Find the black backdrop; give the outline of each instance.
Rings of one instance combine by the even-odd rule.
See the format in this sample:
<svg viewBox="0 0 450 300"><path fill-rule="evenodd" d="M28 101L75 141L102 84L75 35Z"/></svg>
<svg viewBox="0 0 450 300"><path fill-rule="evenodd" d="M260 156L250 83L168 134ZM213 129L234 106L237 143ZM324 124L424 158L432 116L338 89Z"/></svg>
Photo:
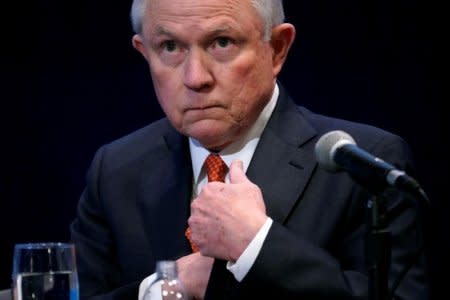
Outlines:
<svg viewBox="0 0 450 300"><path fill-rule="evenodd" d="M1 5L2 35L1 77L2 86L0 111L2 129L0 199L0 288L9 288L13 245L18 242L39 241L64 241L69 239L68 229L84 184L85 172L96 149L103 144L163 116L152 91L151 80L145 62L131 46L132 31L129 24L128 13L131 1L84 0L72 1L41 0ZM444 146L449 135L440 87L443 80L438 75L442 57L439 39L444 32L440 9L430 0L377 0L306 1L286 0L287 20L297 26L297 39L280 78L298 103L318 112L376 125L403 136L413 149L419 172L418 178L432 200L432 207L424 212L434 295L446 290L446 276L437 276L438 272L447 270L449 245L447 230L450 226L448 196L445 189L448 179L449 160Z"/></svg>

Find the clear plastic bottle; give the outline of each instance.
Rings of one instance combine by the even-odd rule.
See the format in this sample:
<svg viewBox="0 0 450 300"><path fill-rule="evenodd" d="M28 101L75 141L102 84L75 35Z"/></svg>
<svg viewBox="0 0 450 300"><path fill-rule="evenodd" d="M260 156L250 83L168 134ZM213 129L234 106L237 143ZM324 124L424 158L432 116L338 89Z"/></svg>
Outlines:
<svg viewBox="0 0 450 300"><path fill-rule="evenodd" d="M180 281L178 277L178 273L177 266L175 261L166 261L158 261L156 264L156 278L148 287L144 295L144 300L188 300L189 298L185 289L183 285Z"/></svg>

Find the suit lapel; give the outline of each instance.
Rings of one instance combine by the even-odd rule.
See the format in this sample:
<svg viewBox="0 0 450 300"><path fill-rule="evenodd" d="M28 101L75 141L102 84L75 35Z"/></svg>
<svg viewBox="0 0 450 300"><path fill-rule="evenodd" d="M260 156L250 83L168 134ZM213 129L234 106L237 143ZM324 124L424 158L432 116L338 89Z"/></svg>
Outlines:
<svg viewBox="0 0 450 300"><path fill-rule="evenodd" d="M284 223L292 209L297 203L316 165L316 161L309 142L317 133L309 124L298 110L297 106L289 98L285 91L280 86L280 96L274 112L263 134L247 171L247 177L262 189L268 215L277 222Z"/></svg>
<svg viewBox="0 0 450 300"><path fill-rule="evenodd" d="M280 223L285 223L292 209L296 206L305 187L316 165L316 161L311 150L312 144L308 143L317 133L306 120L280 85L280 95L275 109L266 127L251 161L246 173L249 179L261 188L266 206L267 214L274 220ZM236 288L237 282L233 276L225 267L226 262L215 259L204 300L232 299L240 292Z"/></svg>
<svg viewBox="0 0 450 300"><path fill-rule="evenodd" d="M141 175L141 190L139 202L144 216L144 226L153 251L155 260L177 258L190 252L189 244L184 235L189 215L189 208L192 189L192 172L189 152L185 139L171 128L168 133L161 137L157 147L152 150L143 163Z"/></svg>

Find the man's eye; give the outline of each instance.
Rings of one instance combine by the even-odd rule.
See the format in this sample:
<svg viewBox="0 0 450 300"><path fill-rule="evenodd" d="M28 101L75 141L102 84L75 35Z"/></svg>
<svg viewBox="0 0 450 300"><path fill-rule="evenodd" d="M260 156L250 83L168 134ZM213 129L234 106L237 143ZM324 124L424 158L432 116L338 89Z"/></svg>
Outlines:
<svg viewBox="0 0 450 300"><path fill-rule="evenodd" d="M162 48L167 51L170 52L172 52L176 50L177 48L176 42L172 40L167 40L169 41L164 41L162 44Z"/></svg>
<svg viewBox="0 0 450 300"><path fill-rule="evenodd" d="M224 48L230 45L231 43L231 39L230 39L226 37L220 37L216 39L216 42L219 47L223 47Z"/></svg>

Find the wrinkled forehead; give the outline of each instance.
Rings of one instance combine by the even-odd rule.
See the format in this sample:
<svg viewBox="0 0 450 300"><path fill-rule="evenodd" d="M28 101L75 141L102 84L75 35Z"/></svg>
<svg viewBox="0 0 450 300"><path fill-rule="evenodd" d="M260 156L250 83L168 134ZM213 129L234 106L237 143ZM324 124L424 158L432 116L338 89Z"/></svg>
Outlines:
<svg viewBox="0 0 450 300"><path fill-rule="evenodd" d="M146 10L144 14L144 19L173 18L182 18L199 17L212 18L215 16L225 15L238 17L251 18L260 18L260 17L252 3L252 0L147 0Z"/></svg>
<svg viewBox="0 0 450 300"><path fill-rule="evenodd" d="M158 5L169 4L169 5L173 4L179 7L180 6L184 4L190 6L197 6L195 5L204 6L208 6L212 5L221 4L224 6L234 6L236 7L240 5L248 5L248 4L252 5L252 3L256 0L134 0L136 1L145 2L147 6L148 5L153 5L151 6Z"/></svg>
<svg viewBox="0 0 450 300"><path fill-rule="evenodd" d="M181 26L186 28L193 27L208 27L216 23L220 23L222 27L228 23L233 27L239 27L248 30L254 30L262 32L263 28L263 20L253 5L251 0L148 0L144 15L143 26L144 32L153 33L155 29L169 25Z"/></svg>

